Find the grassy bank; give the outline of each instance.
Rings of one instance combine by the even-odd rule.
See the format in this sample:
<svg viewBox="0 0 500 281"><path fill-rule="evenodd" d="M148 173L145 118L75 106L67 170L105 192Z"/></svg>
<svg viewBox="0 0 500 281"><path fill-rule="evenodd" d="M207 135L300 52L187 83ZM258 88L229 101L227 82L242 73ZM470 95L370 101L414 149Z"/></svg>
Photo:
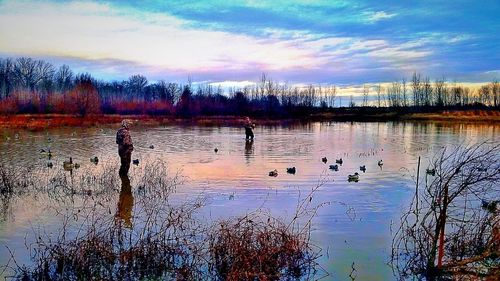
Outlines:
<svg viewBox="0 0 500 281"><path fill-rule="evenodd" d="M176 124L197 125L216 126L220 125L229 126L238 126L242 124L243 120L243 116L200 116L189 118L182 118L174 116L126 115L97 114L84 116L64 114L16 114L14 115L6 115L0 116L0 128L19 128L33 130L41 130L58 127L89 127L103 125L118 124L124 119L129 119L135 122L145 125L171 125ZM500 122L500 110L445 110L430 112L405 112L386 110L371 110L355 109L345 108L347 109L332 110L310 114L299 118L269 117L265 118L253 117L259 125L277 125L303 121L409 121L413 120L440 121L483 122Z"/></svg>

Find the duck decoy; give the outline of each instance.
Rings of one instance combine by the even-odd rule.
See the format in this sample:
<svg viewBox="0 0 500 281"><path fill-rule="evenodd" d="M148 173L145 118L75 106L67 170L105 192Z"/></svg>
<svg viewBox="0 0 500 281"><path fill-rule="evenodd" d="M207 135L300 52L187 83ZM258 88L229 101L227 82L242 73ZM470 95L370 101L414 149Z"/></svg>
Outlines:
<svg viewBox="0 0 500 281"><path fill-rule="evenodd" d="M45 155L50 159L52 156L51 150L50 149L46 150L42 148L41 150L40 148L40 154Z"/></svg>
<svg viewBox="0 0 500 281"><path fill-rule="evenodd" d="M364 172L365 174L366 170L366 166L364 165L362 166L360 166L360 171Z"/></svg>
<svg viewBox="0 0 500 281"><path fill-rule="evenodd" d="M378 161L378 166L382 166L383 165L383 161L381 160Z"/></svg>
<svg viewBox="0 0 500 281"><path fill-rule="evenodd" d="M296 168L294 167L289 168L285 169L287 170L287 173L291 174L295 174L296 172Z"/></svg>
<svg viewBox="0 0 500 281"><path fill-rule="evenodd" d="M131 162L135 165L139 165L139 159L135 159Z"/></svg>
<svg viewBox="0 0 500 281"><path fill-rule="evenodd" d="M275 170L269 172L269 176L276 177L278 176L278 172L275 168Z"/></svg>
<svg viewBox="0 0 500 281"><path fill-rule="evenodd" d="M149 147L150 149L154 149L155 148L154 145L150 145Z"/></svg>
<svg viewBox="0 0 500 281"><path fill-rule="evenodd" d="M323 163L327 163L327 161L328 161L326 157L323 157L322 160Z"/></svg>
<svg viewBox="0 0 500 281"><path fill-rule="evenodd" d="M359 175L356 171L353 175L348 175L348 180L349 182L354 181L356 182L359 181Z"/></svg>
<svg viewBox="0 0 500 281"><path fill-rule="evenodd" d="M336 163L342 165L343 164L343 160L341 157L340 159L336 159Z"/></svg>
<svg viewBox="0 0 500 281"><path fill-rule="evenodd" d="M431 169L427 168L426 170L426 174L430 174L429 175L435 176L435 171L436 173L435 169Z"/></svg>
<svg viewBox="0 0 500 281"><path fill-rule="evenodd" d="M90 158L90 162L95 164L96 166L98 164L99 160L97 156L92 157Z"/></svg>
<svg viewBox="0 0 500 281"><path fill-rule="evenodd" d="M214 148L214 152L217 153L218 153L219 149L218 151L218 148Z"/></svg>
<svg viewBox="0 0 500 281"><path fill-rule="evenodd" d="M65 161L63 162L63 166L64 170L72 170L75 166L75 165L72 160L72 157L70 157L69 161Z"/></svg>
<svg viewBox="0 0 500 281"><path fill-rule="evenodd" d="M338 165L336 164L335 165L331 165L330 164L329 169L336 171L338 171Z"/></svg>
<svg viewBox="0 0 500 281"><path fill-rule="evenodd" d="M483 199L482 198L481 203L482 208L492 213L495 213L497 209L497 205L500 201L487 201Z"/></svg>

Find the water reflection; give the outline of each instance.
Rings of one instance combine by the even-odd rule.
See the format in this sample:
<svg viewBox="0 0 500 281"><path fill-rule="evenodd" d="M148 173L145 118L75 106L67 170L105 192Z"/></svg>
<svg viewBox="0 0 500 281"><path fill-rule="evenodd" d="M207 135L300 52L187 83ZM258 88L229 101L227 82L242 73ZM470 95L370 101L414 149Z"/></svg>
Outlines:
<svg viewBox="0 0 500 281"><path fill-rule="evenodd" d="M253 139L247 139L245 142L245 149L244 153L246 161L246 164L249 164L250 162L251 155L254 153L253 145L254 141Z"/></svg>
<svg viewBox="0 0 500 281"><path fill-rule="evenodd" d="M128 228L141 224L139 211L133 215L134 199L131 188L140 179L138 175L151 161L164 160L172 173L180 172L187 179L176 194L184 199L198 196L200 191L206 192L210 199L205 215L211 219L237 215L260 208L264 201L272 213L287 216L296 208L297 197L318 184L318 180L324 178L333 179L322 186L314 200L345 203L356 212L356 220L347 219L345 206L331 204L318 211L313 238L321 248L331 250L320 263L337 279L344 280L349 274L352 262L356 261L358 277L363 280L391 280L391 269L385 266L390 248L390 224L398 219L401 209L412 190L406 187L414 184L409 176L415 170L418 157L422 156L422 169L426 168L433 153L446 145L490 139L498 140L500 126L495 124L421 123L342 123L320 123L293 124L289 126L257 127L255 142L243 140L244 129L239 127L134 127L134 158L140 159L140 164L130 166L129 176L121 177L121 186L117 178L113 180L120 195L113 198L105 207L115 211L114 220ZM115 128L105 128L64 128L41 132L4 130L0 136L0 161L6 165L31 166L42 174L54 174L63 170L63 162L72 157L76 163L81 163L82 167L65 173L65 180L78 182L86 174L102 172L106 165L119 166L120 160L116 152ZM51 215L38 210L50 205L50 201L39 196L36 201L40 208L22 208L18 206L32 206L34 202L22 197L15 197L0 208L0 265L6 263L9 254L2 245L13 245L14 249L24 247L24 235L29 232L31 221L50 226L56 223ZM358 171L361 165L366 165L366 173L361 173L358 183L348 183L348 175ZM52 169L47 167L47 156L40 157L40 149L50 149L53 154L51 161L54 165ZM344 161L337 171L328 169L330 164L342 157ZM294 176L285 172L287 167L298 167ZM279 170L279 177L268 177L268 171ZM99 164L88 161L98 155ZM327 165L320 161L323 156L328 158ZM68 206L72 207L72 202L62 202ZM141 200L136 196L135 205ZM220 150L214 154L215 146ZM148 147L154 143L154 150ZM383 159L383 166L377 164Z"/></svg>
<svg viewBox="0 0 500 281"><path fill-rule="evenodd" d="M127 228L132 228L132 211L134 202L134 198L131 189L131 185L129 176L125 174L126 175L120 175L121 183L121 189L120 191L117 212L115 216L120 224L123 222L123 225Z"/></svg>

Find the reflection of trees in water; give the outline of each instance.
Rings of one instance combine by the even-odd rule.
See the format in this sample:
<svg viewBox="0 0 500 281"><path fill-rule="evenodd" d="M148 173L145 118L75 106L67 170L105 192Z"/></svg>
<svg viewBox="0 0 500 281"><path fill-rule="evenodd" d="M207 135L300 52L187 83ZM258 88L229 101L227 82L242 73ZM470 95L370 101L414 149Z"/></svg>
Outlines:
<svg viewBox="0 0 500 281"><path fill-rule="evenodd" d="M432 280L446 276L452 276L456 278L496 276L500 273L500 222L498 206L500 195L500 143L481 143L473 146L459 146L453 149L444 150L436 156L431 165L432 175L427 175L424 190L417 183L417 190L409 209L402 215L400 227L396 231L393 241L392 263L397 274L403 279L417 275Z"/></svg>

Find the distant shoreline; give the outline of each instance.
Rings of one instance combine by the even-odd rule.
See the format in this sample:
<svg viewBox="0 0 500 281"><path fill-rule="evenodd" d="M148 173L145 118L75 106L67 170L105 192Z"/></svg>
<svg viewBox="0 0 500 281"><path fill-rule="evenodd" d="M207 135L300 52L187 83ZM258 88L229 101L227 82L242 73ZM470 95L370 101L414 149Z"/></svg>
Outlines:
<svg viewBox="0 0 500 281"><path fill-rule="evenodd" d="M184 118L176 116L127 115L99 114L95 114L84 116L64 114L14 114L0 116L0 128L39 130L61 127L90 127L104 125L119 124L123 119L127 119L131 120L135 123L141 123L147 126L162 125L193 125L216 126L240 126L243 122L244 116L199 116L188 118ZM299 118L277 118L270 117L260 118L255 116L251 117L260 125L280 125L301 122L320 121L325 122L332 121L347 122L351 121L362 122L407 121L444 121L473 122L482 122L495 123L500 122L500 110L469 110L446 110L422 113L403 113L394 111L380 112L331 111L315 113Z"/></svg>

